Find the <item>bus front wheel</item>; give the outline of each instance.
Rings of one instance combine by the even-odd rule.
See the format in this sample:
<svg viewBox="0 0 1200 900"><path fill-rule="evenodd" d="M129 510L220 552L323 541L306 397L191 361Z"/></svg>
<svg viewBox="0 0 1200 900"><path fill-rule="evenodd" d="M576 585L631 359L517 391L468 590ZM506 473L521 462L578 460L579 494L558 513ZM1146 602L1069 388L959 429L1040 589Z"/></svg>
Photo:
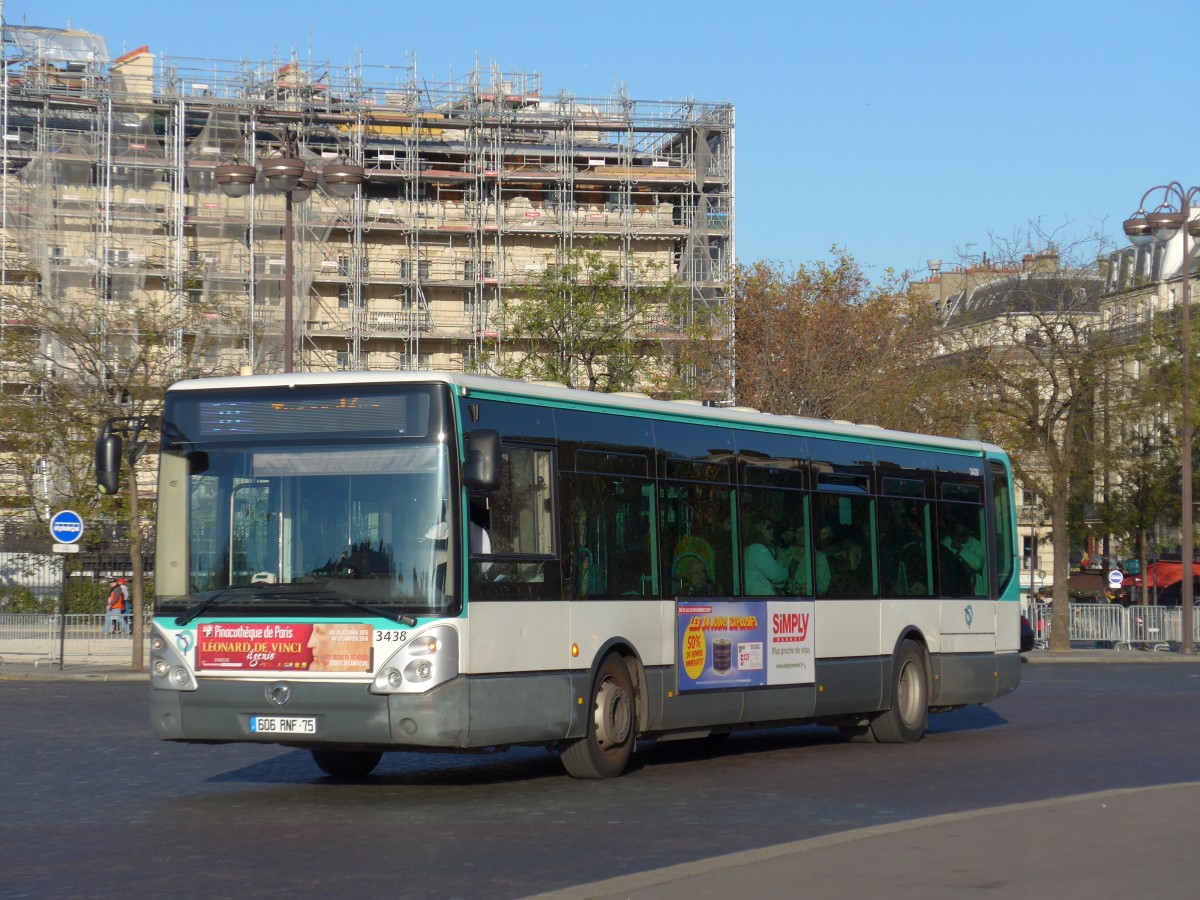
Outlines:
<svg viewBox="0 0 1200 900"><path fill-rule="evenodd" d="M636 732L635 698L632 683L627 666L619 655L611 655L601 664L592 689L591 703L586 735L567 744L561 752L561 761L571 777L589 779L612 778L621 774L627 765L633 750Z"/></svg>
<svg viewBox="0 0 1200 900"><path fill-rule="evenodd" d="M900 646L895 659L890 709L876 716L871 723L870 729L876 741L883 743L908 743L920 740L926 729L928 717L928 684L924 654L921 647L914 641L904 641Z"/></svg>
<svg viewBox="0 0 1200 900"><path fill-rule="evenodd" d="M311 749L311 754L316 765L324 772L332 777L353 778L364 777L372 772L381 760L382 752Z"/></svg>

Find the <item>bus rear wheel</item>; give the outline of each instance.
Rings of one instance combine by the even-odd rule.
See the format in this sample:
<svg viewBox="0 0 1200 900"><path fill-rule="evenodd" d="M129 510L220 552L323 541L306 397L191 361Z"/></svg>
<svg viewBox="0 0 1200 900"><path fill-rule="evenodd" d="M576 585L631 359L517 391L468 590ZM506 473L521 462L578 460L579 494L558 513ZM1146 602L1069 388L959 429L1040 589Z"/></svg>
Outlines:
<svg viewBox="0 0 1200 900"><path fill-rule="evenodd" d="M870 728L875 740L882 743L910 743L920 740L926 731L928 716L928 684L924 652L915 641L903 641L898 651L895 660L890 709L876 716L871 723Z"/></svg>
<svg viewBox="0 0 1200 900"><path fill-rule="evenodd" d="M568 774L576 778L596 779L617 777L624 771L632 754L636 733L635 695L628 669L623 659L617 655L610 655L601 664L594 683L586 735L567 744L561 752L561 760Z"/></svg>
<svg viewBox="0 0 1200 900"><path fill-rule="evenodd" d="M321 749L311 749L311 754L316 765L325 773L334 777L353 778L364 777L373 771L382 758L382 752Z"/></svg>

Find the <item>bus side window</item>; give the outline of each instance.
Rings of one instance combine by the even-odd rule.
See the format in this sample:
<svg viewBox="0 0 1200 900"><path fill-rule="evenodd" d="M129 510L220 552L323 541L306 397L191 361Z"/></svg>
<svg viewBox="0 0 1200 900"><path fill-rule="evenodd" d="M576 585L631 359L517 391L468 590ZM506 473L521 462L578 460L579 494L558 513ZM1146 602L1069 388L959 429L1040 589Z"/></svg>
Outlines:
<svg viewBox="0 0 1200 900"><path fill-rule="evenodd" d="M943 483L940 487L937 521L938 529L938 561L941 597L986 597L989 593L985 519L981 487L973 484Z"/></svg>
<svg viewBox="0 0 1200 900"><path fill-rule="evenodd" d="M490 524L490 541L493 554L500 555L520 554L545 556L553 553L553 479L551 461L552 453L547 449L506 447L504 453L502 486L492 497Z"/></svg>
<svg viewBox="0 0 1200 900"><path fill-rule="evenodd" d="M648 479L583 472L563 474L564 565L568 573L564 585L568 596L586 597L651 596L655 594L652 574L651 521L653 492Z"/></svg>
<svg viewBox="0 0 1200 900"><path fill-rule="evenodd" d="M659 545L661 549L663 581L672 596L729 596L739 568L734 557L732 529L733 489L723 484L670 481L661 484L659 490Z"/></svg>
<svg viewBox="0 0 1200 900"><path fill-rule="evenodd" d="M1007 474L1000 464L993 462L991 466L993 504L996 528L995 549L998 585L1002 596L1014 575L1016 550L1014 542L1015 531L1011 493Z"/></svg>
<svg viewBox="0 0 1200 900"><path fill-rule="evenodd" d="M883 497L879 499L879 532L881 585L884 596L911 597L933 597L932 558L930 536L930 505L927 500L915 498ZM889 481L900 480L884 478L885 490Z"/></svg>
<svg viewBox="0 0 1200 900"><path fill-rule="evenodd" d="M753 486L740 488L738 530L742 551L744 596L812 596L814 562L817 570L819 587L823 592L828 590L830 579L828 564L824 557L814 560L807 525L807 501L803 491Z"/></svg>
<svg viewBox="0 0 1200 900"><path fill-rule="evenodd" d="M830 596L856 598L876 596L878 579L875 569L876 556L872 520L872 502L869 496L821 491L814 496L814 528L816 549L827 557L831 574Z"/></svg>
<svg viewBox="0 0 1200 900"><path fill-rule="evenodd" d="M556 483L552 451L545 448L505 446L503 452L503 480L499 489L489 495L488 538L491 552L487 560L478 559L471 564L471 581L480 582L530 584L547 582L551 591L557 591L558 566L554 566L552 575L547 564L555 554Z"/></svg>

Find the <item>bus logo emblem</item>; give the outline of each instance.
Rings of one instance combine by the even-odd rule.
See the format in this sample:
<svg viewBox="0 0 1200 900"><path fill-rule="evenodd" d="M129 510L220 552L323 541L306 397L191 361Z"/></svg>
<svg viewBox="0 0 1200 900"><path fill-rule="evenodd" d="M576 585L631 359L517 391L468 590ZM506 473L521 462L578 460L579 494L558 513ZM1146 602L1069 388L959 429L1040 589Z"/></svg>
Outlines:
<svg viewBox="0 0 1200 900"><path fill-rule="evenodd" d="M289 702L291 695L291 687L285 684L274 684L269 687L267 691L267 696L270 701L276 705L281 707L285 705Z"/></svg>

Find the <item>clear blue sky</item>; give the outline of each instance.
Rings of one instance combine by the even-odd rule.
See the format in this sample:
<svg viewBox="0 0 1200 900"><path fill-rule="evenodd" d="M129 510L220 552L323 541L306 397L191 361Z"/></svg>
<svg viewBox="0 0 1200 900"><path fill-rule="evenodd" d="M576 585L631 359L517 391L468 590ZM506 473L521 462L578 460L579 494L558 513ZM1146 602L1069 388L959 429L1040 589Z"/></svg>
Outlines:
<svg viewBox="0 0 1200 900"><path fill-rule="evenodd" d="M1169 0L1147 5L1099 0L904 2L689 2L517 3L487 2L264 2L138 3L122 0L3 0L7 23L80 28L105 37L111 57L144 44L167 56L259 60L298 54L335 65L403 65L414 54L421 74L436 82L463 75L476 61L541 73L544 93L603 98L622 82L633 99L731 101L736 105L737 251L742 263L768 258L788 266L824 258L834 243L847 249L874 275L891 266L923 278L928 257L953 262L989 249L993 237L1022 233L1035 220L1064 238L1097 230L1124 244L1119 223L1134 211L1145 189L1164 181L1200 182L1200 115L1195 112L1200 54L1182 58L1200 25L1200 2Z"/></svg>

